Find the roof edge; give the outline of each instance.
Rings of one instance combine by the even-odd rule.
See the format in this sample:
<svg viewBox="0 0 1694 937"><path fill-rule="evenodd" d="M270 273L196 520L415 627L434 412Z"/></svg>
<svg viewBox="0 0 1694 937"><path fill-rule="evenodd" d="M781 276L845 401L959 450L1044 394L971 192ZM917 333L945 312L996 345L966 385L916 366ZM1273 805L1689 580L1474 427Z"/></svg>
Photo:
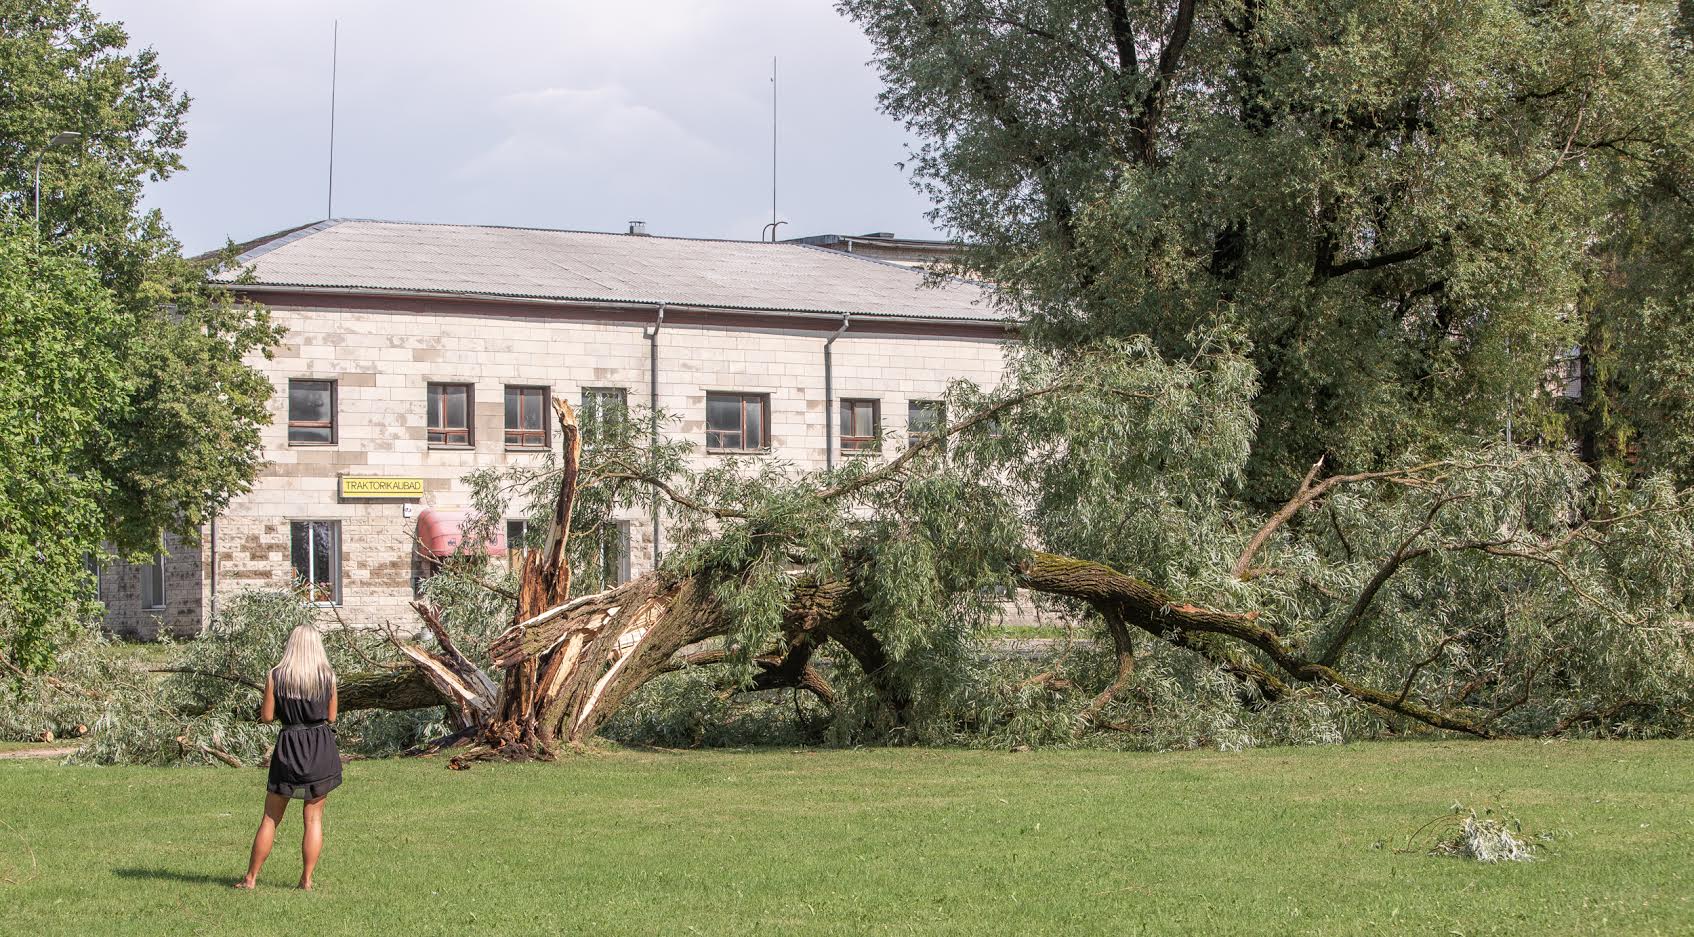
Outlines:
<svg viewBox="0 0 1694 937"><path fill-rule="evenodd" d="M637 300L586 296L548 296L532 294L360 286L356 287L272 282L241 283L231 280L225 284L233 290L250 293L281 292L321 295L380 296L515 302L535 305L660 307L693 310L772 314L811 318L839 318L844 316L894 322L898 321L942 325L950 323L1019 327L1019 320L1004 317L949 315L927 316L856 310L827 310L761 306L717 305L654 299Z"/></svg>

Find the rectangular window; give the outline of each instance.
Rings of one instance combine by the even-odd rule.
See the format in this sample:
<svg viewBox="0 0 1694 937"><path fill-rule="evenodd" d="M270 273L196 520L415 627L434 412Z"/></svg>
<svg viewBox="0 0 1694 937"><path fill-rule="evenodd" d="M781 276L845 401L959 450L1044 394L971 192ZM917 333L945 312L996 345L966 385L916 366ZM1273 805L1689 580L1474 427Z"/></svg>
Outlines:
<svg viewBox="0 0 1694 937"><path fill-rule="evenodd" d="M293 521L291 525L291 561L295 579L310 603L321 605L341 605L341 549L340 540L341 526L339 521Z"/></svg>
<svg viewBox="0 0 1694 937"><path fill-rule="evenodd" d="M504 416L505 422L505 446L513 448L546 448L549 444L549 423L547 413L550 393L548 388L531 386L506 386L505 391Z"/></svg>
<svg viewBox="0 0 1694 937"><path fill-rule="evenodd" d="M942 401L930 400L913 400L908 403L908 446L914 446L945 428L945 408Z"/></svg>
<svg viewBox="0 0 1694 937"><path fill-rule="evenodd" d="M602 528L599 534L600 561L603 589L630 581L630 521L617 521L615 526Z"/></svg>
<svg viewBox="0 0 1694 937"><path fill-rule="evenodd" d="M769 396L764 394L707 393L707 419L706 446L708 450L721 450L750 452L764 450L770 446L769 427Z"/></svg>
<svg viewBox="0 0 1694 937"><path fill-rule="evenodd" d="M507 557L511 568L515 573L521 570L527 550L527 521L520 519L506 520L506 531Z"/></svg>
<svg viewBox="0 0 1694 937"><path fill-rule="evenodd" d="M880 401L868 399L843 399L840 403L840 444L842 452L873 451L880 448Z"/></svg>
<svg viewBox="0 0 1694 937"><path fill-rule="evenodd" d="M165 582L165 554L159 554L140 567L141 581L141 604L144 609L151 610L163 609L166 605Z"/></svg>
<svg viewBox="0 0 1694 937"><path fill-rule="evenodd" d="M288 441L290 445L333 445L336 441L336 382L323 380L290 380L288 387Z"/></svg>
<svg viewBox="0 0 1694 937"><path fill-rule="evenodd" d="M428 442L430 446L451 447L470 447L473 439L470 422L473 409L473 397L471 385L463 384L429 383L427 387L428 402L427 407Z"/></svg>
<svg viewBox="0 0 1694 937"><path fill-rule="evenodd" d="M590 446L606 444L618 435L618 427L628 419L626 388L584 388L582 392L582 404L579 420L584 446Z"/></svg>

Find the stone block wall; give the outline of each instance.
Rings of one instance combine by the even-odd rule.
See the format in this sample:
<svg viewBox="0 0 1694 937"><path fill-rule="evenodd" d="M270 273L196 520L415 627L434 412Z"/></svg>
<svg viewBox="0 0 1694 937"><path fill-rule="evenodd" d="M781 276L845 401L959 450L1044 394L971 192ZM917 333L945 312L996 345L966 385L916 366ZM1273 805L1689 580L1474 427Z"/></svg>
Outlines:
<svg viewBox="0 0 1694 937"><path fill-rule="evenodd" d="M505 385L539 385L579 406L584 388L624 388L631 406L649 405L650 311L614 312L595 318L419 301L413 308L328 307L324 305L272 305L272 316L289 331L272 359L251 360L275 383L270 425L263 431L265 467L251 492L235 500L218 520L217 577L220 596L245 588L286 588L291 584L290 521L325 520L341 522L341 616L351 624L416 626L409 603L419 566L412 554L418 513L427 508L462 512L470 502L463 476L474 469L539 460L537 453L504 446L503 399ZM696 465L727 457L705 452L705 393L716 390L768 393L771 401L771 450L755 457L784 460L802 468L822 467L837 415L825 412L824 343L837 323L791 328L700 321L667 322L658 332L659 406L680 419L667 429L695 443ZM904 444L908 401L940 399L951 379L966 378L991 387L1001 378L1002 341L959 334L891 334L867 320L855 320L833 345L834 398L876 398L895 451ZM289 379L337 381L337 441L331 446L290 445L286 434ZM471 447L437 448L427 443L426 388L432 382L473 384L474 435ZM173 547L169 574L194 604L168 607L162 621L174 631L194 631L209 600L209 550ZM422 478L426 489L420 500L341 500L338 478L344 474ZM652 517L643 509L630 512L631 576L652 567ZM125 605L121 575L114 573L108 627L147 636L146 617Z"/></svg>
<svg viewBox="0 0 1694 937"><path fill-rule="evenodd" d="M202 549L185 543L174 536L167 536L164 572L164 606L156 609L144 607L141 578L148 564L111 561L99 570L99 596L106 608L105 624L108 630L117 635L152 641L162 634L185 636L199 633L203 624L204 591L203 586L204 556Z"/></svg>

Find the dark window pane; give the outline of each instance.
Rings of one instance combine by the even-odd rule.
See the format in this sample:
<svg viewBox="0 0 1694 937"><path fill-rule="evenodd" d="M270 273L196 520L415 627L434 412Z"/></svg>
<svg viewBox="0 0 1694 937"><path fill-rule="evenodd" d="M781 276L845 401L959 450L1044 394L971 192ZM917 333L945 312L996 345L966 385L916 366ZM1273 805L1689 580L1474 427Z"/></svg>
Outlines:
<svg viewBox="0 0 1694 937"><path fill-rule="evenodd" d="M741 403L738 397L719 395L707 397L707 424L709 429L739 432L741 428Z"/></svg>
<svg viewBox="0 0 1694 937"><path fill-rule="evenodd" d="M443 426L441 417L442 407L442 399L439 388L431 387L428 393L427 424L431 427Z"/></svg>
<svg viewBox="0 0 1694 937"><path fill-rule="evenodd" d="M331 419L330 386L328 382L292 381L289 390L289 421L327 422Z"/></svg>
<svg viewBox="0 0 1694 937"><path fill-rule="evenodd" d="M505 393L504 410L505 427L509 429L521 427L521 411L523 400L523 390L507 388Z"/></svg>
<svg viewBox="0 0 1694 937"><path fill-rule="evenodd" d="M303 522L294 522L290 524L291 564L296 580L304 581L310 579L310 548L308 530L309 525Z"/></svg>
<svg viewBox="0 0 1694 937"><path fill-rule="evenodd" d="M331 525L324 523L312 524L313 573L312 582L320 588L333 581L333 561L334 547Z"/></svg>
<svg viewBox="0 0 1694 937"><path fill-rule="evenodd" d="M333 439L331 428L327 426L290 426L288 432L289 441L299 443L331 443Z"/></svg>

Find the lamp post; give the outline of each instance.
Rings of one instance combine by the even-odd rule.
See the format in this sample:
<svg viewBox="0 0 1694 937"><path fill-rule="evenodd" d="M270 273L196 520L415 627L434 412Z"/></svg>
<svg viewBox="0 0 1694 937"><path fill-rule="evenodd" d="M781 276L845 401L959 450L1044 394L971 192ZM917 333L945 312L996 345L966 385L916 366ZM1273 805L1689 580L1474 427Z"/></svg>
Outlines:
<svg viewBox="0 0 1694 937"><path fill-rule="evenodd" d="M37 236L39 236L40 224L40 180L42 163L47 151L62 146L73 143L82 138L82 133L71 131L61 131L52 137L37 158L35 166L34 183L34 213Z"/></svg>

